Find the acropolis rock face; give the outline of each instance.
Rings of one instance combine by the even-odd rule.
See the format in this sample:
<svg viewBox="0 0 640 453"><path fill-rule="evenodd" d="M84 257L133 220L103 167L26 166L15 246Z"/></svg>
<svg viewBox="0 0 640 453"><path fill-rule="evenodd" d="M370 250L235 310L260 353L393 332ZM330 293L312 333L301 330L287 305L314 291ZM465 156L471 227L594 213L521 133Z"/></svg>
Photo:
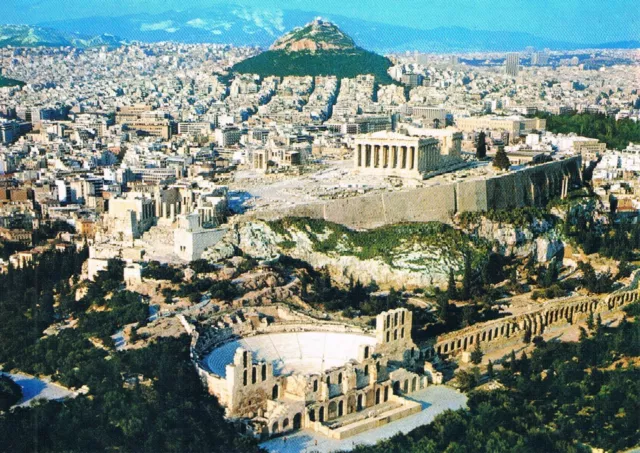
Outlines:
<svg viewBox="0 0 640 453"><path fill-rule="evenodd" d="M478 221L462 225L458 218L453 222L466 233L473 236L496 242L497 246L496 252L508 257L522 258L533 255L537 262L544 263L561 254L564 249L564 244L549 221L536 219L530 225L518 226L508 223L492 221L485 217L480 217Z"/></svg>
<svg viewBox="0 0 640 453"><path fill-rule="evenodd" d="M285 255L307 262L316 269L325 268L335 281L346 284L351 280L366 283L375 282L382 288L422 288L435 285L439 286L446 285L450 268L459 271L463 268L464 258L460 252L450 248L445 244L435 246L431 245L412 244L405 249L395 251L394 259L390 262L381 258L371 259L360 259L355 252L352 256L348 250L340 250L340 244L336 251L320 252L314 248L314 241L311 234L298 228L292 228L288 230L289 237L284 237L273 229L266 221L249 221L237 225L208 256L212 261L221 256L220 250L230 251L237 248L245 254L262 261L273 261L281 255ZM533 253L540 262L548 261L563 249L562 242L545 230L550 225L541 225L539 229L550 237L537 236L532 230L516 229L512 226L502 226L489 222L482 222L475 233L483 238L500 244L496 252L510 256L526 256Z"/></svg>

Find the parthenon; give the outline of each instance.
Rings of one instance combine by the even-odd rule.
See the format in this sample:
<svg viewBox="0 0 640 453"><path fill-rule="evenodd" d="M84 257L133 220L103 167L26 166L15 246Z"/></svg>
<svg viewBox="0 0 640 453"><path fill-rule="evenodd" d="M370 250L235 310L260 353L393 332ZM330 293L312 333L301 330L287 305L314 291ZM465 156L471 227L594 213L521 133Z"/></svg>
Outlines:
<svg viewBox="0 0 640 453"><path fill-rule="evenodd" d="M356 170L363 174L374 174L378 175L406 177L422 179L425 173L439 169L441 158L438 139L415 137L387 131L381 131L362 136L355 141L354 165Z"/></svg>

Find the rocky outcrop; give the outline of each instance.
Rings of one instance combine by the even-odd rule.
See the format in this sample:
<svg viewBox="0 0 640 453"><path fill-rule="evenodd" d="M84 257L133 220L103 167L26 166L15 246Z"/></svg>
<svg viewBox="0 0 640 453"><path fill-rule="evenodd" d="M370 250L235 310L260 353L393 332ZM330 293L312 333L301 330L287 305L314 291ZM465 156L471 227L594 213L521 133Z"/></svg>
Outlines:
<svg viewBox="0 0 640 453"><path fill-rule="evenodd" d="M459 217L454 219L454 224L463 231L471 236L484 239L495 244L494 251L504 256L522 258L534 256L539 263L545 263L562 254L564 248L564 244L557 233L552 222L545 220L536 219L528 225L520 226L491 220L483 216L479 216L477 221L473 222L461 223Z"/></svg>
<svg viewBox="0 0 640 453"><path fill-rule="evenodd" d="M351 49L355 47L354 41L340 30L337 26L330 22L324 21L319 18L301 28L298 28L278 39L270 48L270 50L306 51L314 52L320 50L334 50Z"/></svg>
<svg viewBox="0 0 640 453"><path fill-rule="evenodd" d="M276 261L283 254L303 261L318 269L325 268L335 281L346 284L352 279L366 284L374 281L383 288L424 288L429 286L446 284L450 268L462 269L463 257L461 253L454 253L444 247L430 246L418 246L414 244L390 263L386 262L381 259L362 259L348 254L345 249L321 253L314 249L314 240L308 232L295 229L290 230L286 238L272 229L266 221L250 221L237 225L216 247L220 249L228 249L237 248L247 255L264 262ZM218 253L210 253L209 258L217 257Z"/></svg>

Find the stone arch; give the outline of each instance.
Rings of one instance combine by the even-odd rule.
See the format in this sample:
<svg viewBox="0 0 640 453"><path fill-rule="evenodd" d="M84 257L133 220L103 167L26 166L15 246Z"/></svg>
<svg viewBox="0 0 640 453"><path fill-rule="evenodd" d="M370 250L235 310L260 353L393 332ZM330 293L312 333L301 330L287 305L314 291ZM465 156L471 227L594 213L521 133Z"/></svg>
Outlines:
<svg viewBox="0 0 640 453"><path fill-rule="evenodd" d="M416 390L417 381L417 377L415 375L412 380L411 387L411 392L415 392Z"/></svg>
<svg viewBox="0 0 640 453"><path fill-rule="evenodd" d="M336 401L331 401L328 406L328 419L330 420L336 418L337 414L337 405Z"/></svg>
<svg viewBox="0 0 640 453"><path fill-rule="evenodd" d="M293 418L293 430L297 430L301 429L302 425L302 417L301 413L296 413Z"/></svg>
<svg viewBox="0 0 640 453"><path fill-rule="evenodd" d="M341 384L342 384L342 380L343 376L341 372L338 375L338 382L336 383Z"/></svg>
<svg viewBox="0 0 640 453"><path fill-rule="evenodd" d="M400 383L399 381L395 381L393 384L393 388L394 394L398 395L400 392Z"/></svg>
<svg viewBox="0 0 640 453"><path fill-rule="evenodd" d="M272 434L276 434L278 432L279 426L278 422L277 421L272 424L271 432Z"/></svg>
<svg viewBox="0 0 640 453"><path fill-rule="evenodd" d="M409 389L409 382L406 378L403 384L403 393L408 393Z"/></svg>
<svg viewBox="0 0 640 453"><path fill-rule="evenodd" d="M388 401L389 393L389 388L390 387L386 386L384 388L384 402Z"/></svg>
<svg viewBox="0 0 640 453"><path fill-rule="evenodd" d="M348 398L347 403L347 413L349 414L355 412L357 408L356 401L356 396L351 394Z"/></svg>
<svg viewBox="0 0 640 453"><path fill-rule="evenodd" d="M338 417L340 417L344 415L344 401L342 400L340 400L338 404Z"/></svg>
<svg viewBox="0 0 640 453"><path fill-rule="evenodd" d="M309 419L311 422L315 422L316 420L315 413L315 409L310 409L308 415L309 415Z"/></svg>
<svg viewBox="0 0 640 453"><path fill-rule="evenodd" d="M362 394L358 394L357 399L357 404L356 409L357 411L361 411L363 408L363 396Z"/></svg>
<svg viewBox="0 0 640 453"><path fill-rule="evenodd" d="M365 365L364 370L364 375L367 376L369 375L369 366L367 365Z"/></svg>
<svg viewBox="0 0 640 453"><path fill-rule="evenodd" d="M380 404L380 388L377 388L375 394L375 405Z"/></svg>
<svg viewBox="0 0 640 453"><path fill-rule="evenodd" d="M371 388L366 391L365 396L365 406L368 407L373 406L374 404L375 397L374 393L373 388Z"/></svg>
<svg viewBox="0 0 640 453"><path fill-rule="evenodd" d="M318 417L318 419L320 422L324 422L325 418L325 409L323 406L319 408Z"/></svg>
<svg viewBox="0 0 640 453"><path fill-rule="evenodd" d="M257 380L257 370L255 366L253 367L252 368L252 384L255 384Z"/></svg>
<svg viewBox="0 0 640 453"><path fill-rule="evenodd" d="M364 351L364 359L368 359L369 357L369 346L365 346Z"/></svg>
<svg viewBox="0 0 640 453"><path fill-rule="evenodd" d="M243 384L245 387L248 383L247 371L246 368L243 372Z"/></svg>
<svg viewBox="0 0 640 453"><path fill-rule="evenodd" d="M287 418L285 418L282 425L283 431L287 430L289 427L289 419Z"/></svg>
<svg viewBox="0 0 640 453"><path fill-rule="evenodd" d="M267 378L267 368L266 364L263 364L262 367L261 371L261 375L262 381L266 380Z"/></svg>
<svg viewBox="0 0 640 453"><path fill-rule="evenodd" d="M272 391L272 399L274 400L278 398L279 394L279 388L278 384L277 384L273 386Z"/></svg>

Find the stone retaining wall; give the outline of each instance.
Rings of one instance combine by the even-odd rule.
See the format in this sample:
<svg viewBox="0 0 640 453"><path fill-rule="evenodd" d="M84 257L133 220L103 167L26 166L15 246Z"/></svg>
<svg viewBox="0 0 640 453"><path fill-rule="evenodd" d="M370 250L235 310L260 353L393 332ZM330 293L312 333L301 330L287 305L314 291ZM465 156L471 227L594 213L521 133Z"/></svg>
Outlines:
<svg viewBox="0 0 640 453"><path fill-rule="evenodd" d="M447 183L440 185L403 191L369 194L357 197L306 204L280 210L251 212L245 214L250 218L273 220L284 217L307 217L321 219L354 228L368 229L403 222L425 222L432 221L449 222L452 215L459 212L472 211L484 211L492 209L508 209L529 206L543 206L546 202L562 193L563 181L568 180L571 186L581 182L581 158L577 156L565 160L552 162L489 178Z"/></svg>

